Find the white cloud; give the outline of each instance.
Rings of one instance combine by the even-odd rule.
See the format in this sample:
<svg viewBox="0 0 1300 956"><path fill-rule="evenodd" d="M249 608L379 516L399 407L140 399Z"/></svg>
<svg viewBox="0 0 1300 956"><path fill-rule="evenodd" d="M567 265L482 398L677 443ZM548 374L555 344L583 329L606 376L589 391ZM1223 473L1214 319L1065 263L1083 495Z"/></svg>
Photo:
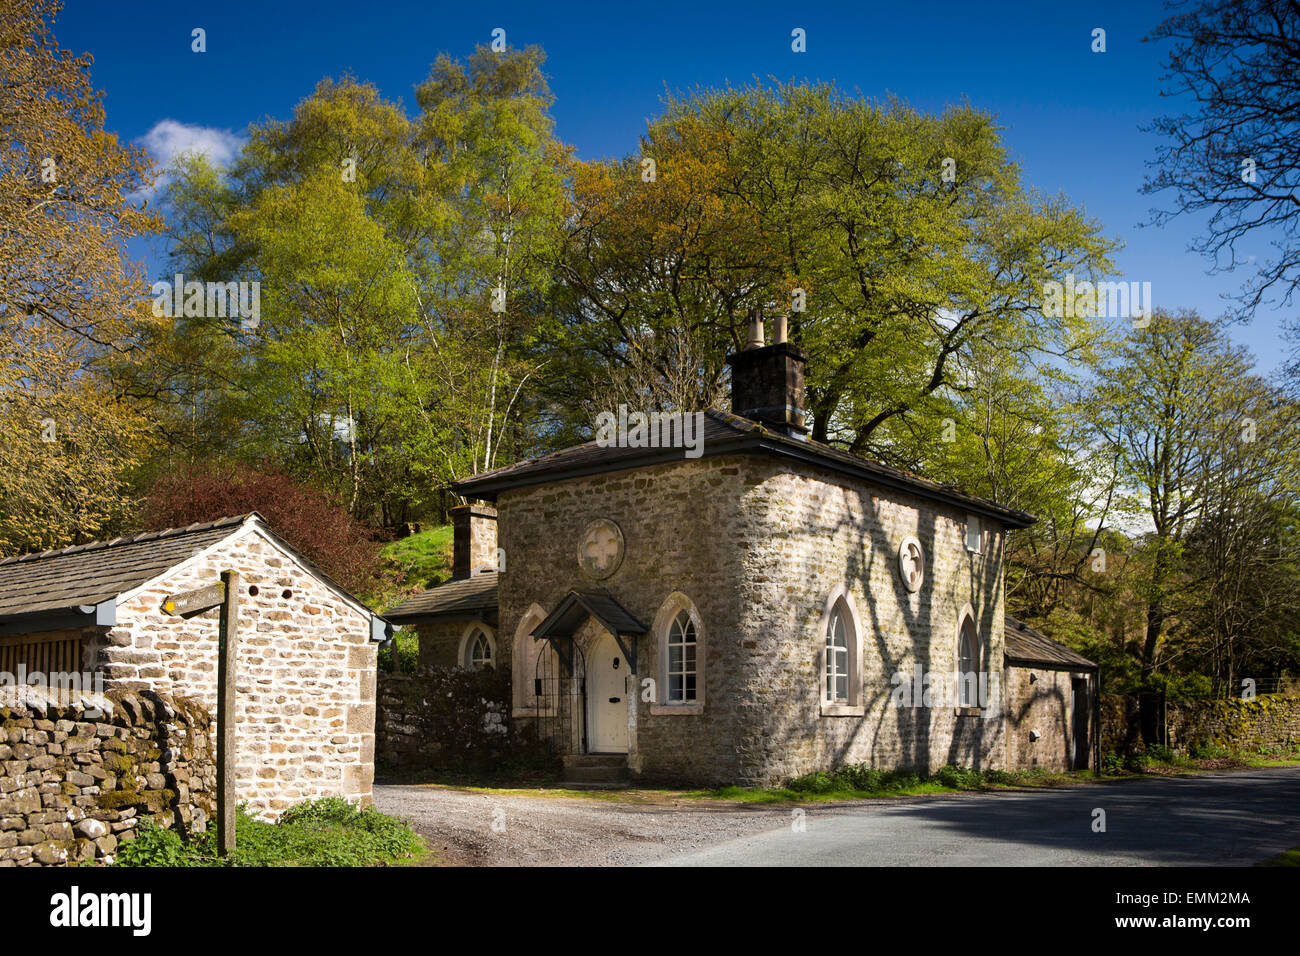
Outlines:
<svg viewBox="0 0 1300 956"><path fill-rule="evenodd" d="M176 157L184 152L201 152L216 166L228 166L246 143L246 139L232 131L182 123L171 119L164 119L156 123L140 140L159 167L160 173L153 187L139 191L138 196L151 198L167 185L169 168Z"/></svg>

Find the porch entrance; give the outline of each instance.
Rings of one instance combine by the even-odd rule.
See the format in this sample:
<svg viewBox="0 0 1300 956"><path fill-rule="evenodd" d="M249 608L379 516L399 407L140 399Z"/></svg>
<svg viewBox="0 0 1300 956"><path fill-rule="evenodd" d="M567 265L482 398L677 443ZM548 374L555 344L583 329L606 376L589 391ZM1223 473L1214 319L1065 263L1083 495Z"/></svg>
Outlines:
<svg viewBox="0 0 1300 956"><path fill-rule="evenodd" d="M636 750L633 728L637 638L648 629L606 591L570 591L533 631L534 640L548 641L555 653L540 655L535 687L539 708L539 736L550 741L555 753L572 757L622 756L623 761ZM585 626L587 654L582 653L577 636Z"/></svg>

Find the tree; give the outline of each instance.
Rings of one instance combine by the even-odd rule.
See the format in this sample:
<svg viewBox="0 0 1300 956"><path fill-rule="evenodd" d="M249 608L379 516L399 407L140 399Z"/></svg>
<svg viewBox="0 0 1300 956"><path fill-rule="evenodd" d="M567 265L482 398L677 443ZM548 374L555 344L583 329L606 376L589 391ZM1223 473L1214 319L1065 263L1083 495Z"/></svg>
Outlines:
<svg viewBox="0 0 1300 956"><path fill-rule="evenodd" d="M58 47L50 26L60 7L54 0L10 0L0 10L0 272L0 554L59 546L96 537L125 519L131 503L126 482L148 444L148 425L104 375L109 359L139 358L138 344L151 319L138 305L145 294L140 269L124 256L125 241L157 227L156 218L131 204L129 197L147 183L150 173L146 157L105 132L102 96L90 85L90 56L77 57Z"/></svg>
<svg viewBox="0 0 1300 956"><path fill-rule="evenodd" d="M1006 598L1009 607L1023 620L1044 621L1082 592L1105 591L1109 528L1117 481L1113 456L1098 448L1086 398L1061 370L1045 369L1035 375L1028 363L998 347L979 345L961 368L963 376L953 391L945 420L939 428L917 427L908 438L918 453L921 472L1036 516L1035 524L1006 536Z"/></svg>
<svg viewBox="0 0 1300 956"><path fill-rule="evenodd" d="M1221 325L1203 320L1194 313L1155 311L1148 325L1120 338L1112 355L1097 369L1096 428L1117 459L1120 481L1119 509L1140 533L1151 565L1143 586L1146 621L1140 656L1144 678L1155 673L1162 634L1184 600L1183 550L1187 536L1202 516L1210 483L1221 473L1225 444L1224 419L1242 417L1229 398L1236 383L1248 377L1251 364L1244 350L1230 345Z"/></svg>
<svg viewBox="0 0 1300 956"><path fill-rule="evenodd" d="M1154 212L1152 222L1158 226L1176 215L1208 213L1207 231L1194 246L1219 269L1231 270L1256 258L1243 258L1238 245L1247 240L1271 240L1278 257L1261 263L1256 276L1248 283L1234 311L1238 318L1248 317L1275 292L1288 305L1300 283L1300 119L1297 78L1300 74L1300 6L1292 0L1205 0L1165 20L1145 39L1175 44L1167 56L1164 97L1191 97L1186 110L1160 118L1149 128L1168 139L1156 149L1155 173L1146 179L1146 193L1173 192L1176 207Z"/></svg>
<svg viewBox="0 0 1300 956"><path fill-rule="evenodd" d="M253 331L188 316L157 350L171 361L167 384L145 383L139 390L176 403L171 420L191 451L283 460L296 474L342 495L353 515L394 528L411 519L446 482L491 466L512 434L517 438L526 385L534 371L529 342L543 313L548 243L563 215L562 151L553 138L540 50L493 52L481 48L466 67L443 56L416 93L422 111L413 121L369 84L346 78L321 82L289 120L258 126L232 169L223 174L190 157L181 162L169 193L174 259L205 279L259 281L264 315ZM192 409L200 420L221 422L221 448L185 420Z"/></svg>
<svg viewBox="0 0 1300 956"><path fill-rule="evenodd" d="M1300 540L1297 536L1296 496L1300 485L1300 421L1295 404L1276 387L1252 375L1231 383L1217 396L1221 407L1204 465L1204 500L1184 547L1186 594L1182 619L1185 649L1198 657L1195 663L1212 677L1214 692L1231 695L1240 692L1240 677L1278 678L1285 667L1300 664Z"/></svg>
<svg viewBox="0 0 1300 956"><path fill-rule="evenodd" d="M146 492L142 517L144 530L163 530L258 511L271 527L338 583L354 591L363 591L375 582L378 566L378 548L368 530L353 518L334 496L297 481L274 465L251 466L206 460L192 463L159 477Z"/></svg>
<svg viewBox="0 0 1300 956"><path fill-rule="evenodd" d="M481 45L465 66L441 54L416 93L421 112L415 144L436 194L445 198L446 217L420 234L413 262L421 281L420 326L431 348L427 369L438 385L441 421L427 420L424 454L437 453L438 476L446 481L494 467L510 429L519 426L523 389L545 361L531 348L544 315L560 228L569 208L565 180L571 153L556 140L549 111L553 99L542 67L546 59L539 47L497 52Z"/></svg>
<svg viewBox="0 0 1300 956"><path fill-rule="evenodd" d="M927 117L896 102L880 105L843 97L830 85L803 84L704 92L671 100L643 139L640 160L585 164L575 175L575 207L561 267L568 291L561 301L566 361L564 380L552 385L558 404L580 407L577 393L592 394L602 366L630 367L640 360L670 366L669 349L684 337L699 358L697 400L716 394L726 352L741 346L746 312L754 305L790 312L791 337L810 354L807 391L813 439L840 443L855 452L913 466L905 434L911 416L937 427L949 393L961 379L960 366L977 342L992 342L1028 362L1083 353L1091 327L1082 315L1044 313L1043 284L1067 273L1088 274L1108 268L1108 245L1081 215L1059 200L1043 201L1027 192L1002 148L992 118L966 107Z"/></svg>

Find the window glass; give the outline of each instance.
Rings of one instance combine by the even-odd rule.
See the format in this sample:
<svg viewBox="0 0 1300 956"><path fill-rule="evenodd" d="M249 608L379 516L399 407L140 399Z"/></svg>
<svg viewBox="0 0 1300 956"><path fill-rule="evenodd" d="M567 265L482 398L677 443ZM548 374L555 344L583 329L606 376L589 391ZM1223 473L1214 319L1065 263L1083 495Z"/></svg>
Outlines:
<svg viewBox="0 0 1300 956"><path fill-rule="evenodd" d="M667 643L667 661L668 701L673 702L687 702L696 700L697 680L696 660L697 640L695 627L687 611L682 610L675 617L670 627Z"/></svg>

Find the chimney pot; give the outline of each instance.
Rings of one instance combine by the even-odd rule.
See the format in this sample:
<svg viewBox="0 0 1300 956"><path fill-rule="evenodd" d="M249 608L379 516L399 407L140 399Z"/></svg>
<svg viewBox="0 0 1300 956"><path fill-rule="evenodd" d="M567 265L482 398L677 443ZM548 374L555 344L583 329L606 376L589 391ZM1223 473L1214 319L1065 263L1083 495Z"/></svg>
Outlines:
<svg viewBox="0 0 1300 956"><path fill-rule="evenodd" d="M753 307L749 313L749 329L746 349L761 348L764 344L763 316L761 307Z"/></svg>
<svg viewBox="0 0 1300 956"><path fill-rule="evenodd" d="M781 314L774 317L774 330L773 332L774 344L779 344L787 342L787 316Z"/></svg>

